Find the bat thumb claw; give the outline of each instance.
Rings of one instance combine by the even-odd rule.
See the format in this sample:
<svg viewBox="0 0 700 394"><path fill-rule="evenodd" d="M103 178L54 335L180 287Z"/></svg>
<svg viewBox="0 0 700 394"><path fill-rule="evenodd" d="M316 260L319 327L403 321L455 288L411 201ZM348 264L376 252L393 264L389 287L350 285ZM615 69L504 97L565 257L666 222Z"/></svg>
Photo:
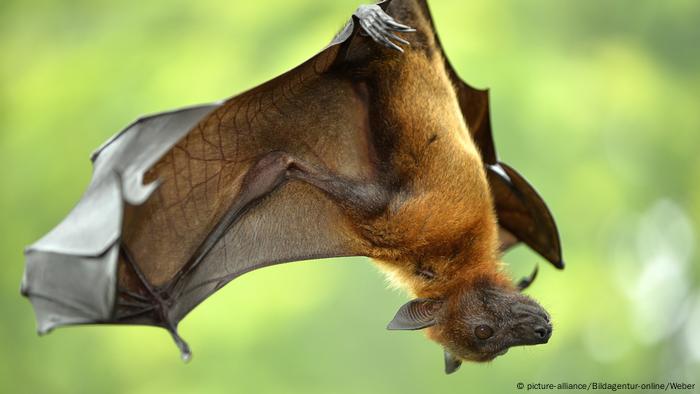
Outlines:
<svg viewBox="0 0 700 394"><path fill-rule="evenodd" d="M179 342L181 343L177 343L178 347L180 350L180 356L183 362L187 363L191 360L192 356L192 353L187 343L183 341Z"/></svg>
<svg viewBox="0 0 700 394"><path fill-rule="evenodd" d="M181 358L183 362L187 363L191 360L192 356L191 350L190 352L189 349L186 351L181 351Z"/></svg>
<svg viewBox="0 0 700 394"><path fill-rule="evenodd" d="M192 353L189 346L186 341L183 340L177 332L176 328L172 327L168 327L168 331L170 331L172 337L180 351L180 356L182 361L186 363L190 361L192 357Z"/></svg>

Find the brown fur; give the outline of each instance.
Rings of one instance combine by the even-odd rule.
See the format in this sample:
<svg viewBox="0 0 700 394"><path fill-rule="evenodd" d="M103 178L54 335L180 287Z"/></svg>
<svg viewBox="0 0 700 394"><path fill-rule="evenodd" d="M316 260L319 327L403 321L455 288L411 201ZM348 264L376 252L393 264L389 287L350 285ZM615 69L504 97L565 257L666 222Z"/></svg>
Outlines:
<svg viewBox="0 0 700 394"><path fill-rule="evenodd" d="M496 220L481 158L467 131L454 89L445 70L443 56L437 49L435 37L425 32L432 32L429 22L416 2L401 2L393 12L397 18L418 29L416 35L405 35L412 40L412 48L402 56L393 56L393 60L382 59L370 64L370 73L380 76L375 92L375 100L382 103L382 120L398 133L396 137L397 144L392 157L393 166L409 176L410 197L391 201L388 214L369 225L376 244L389 246L374 249L371 257L398 282L418 297L440 298L472 283L474 278L488 276L499 282L505 282L504 275L499 268L497 229ZM435 276L431 279L417 274L421 270L427 270Z"/></svg>

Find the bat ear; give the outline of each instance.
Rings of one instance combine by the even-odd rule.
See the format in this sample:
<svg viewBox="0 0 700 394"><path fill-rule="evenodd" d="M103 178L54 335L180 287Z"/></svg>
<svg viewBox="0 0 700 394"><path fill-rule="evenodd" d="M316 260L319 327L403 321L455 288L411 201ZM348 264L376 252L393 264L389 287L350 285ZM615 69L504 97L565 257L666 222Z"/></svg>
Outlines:
<svg viewBox="0 0 700 394"><path fill-rule="evenodd" d="M444 354L445 372L446 374L450 374L458 370L462 363L462 361L457 358L445 349Z"/></svg>
<svg viewBox="0 0 700 394"><path fill-rule="evenodd" d="M415 299L403 305L397 312L394 318L387 326L387 330L416 330L432 326L436 323L434 315L442 305L441 301L430 299Z"/></svg>

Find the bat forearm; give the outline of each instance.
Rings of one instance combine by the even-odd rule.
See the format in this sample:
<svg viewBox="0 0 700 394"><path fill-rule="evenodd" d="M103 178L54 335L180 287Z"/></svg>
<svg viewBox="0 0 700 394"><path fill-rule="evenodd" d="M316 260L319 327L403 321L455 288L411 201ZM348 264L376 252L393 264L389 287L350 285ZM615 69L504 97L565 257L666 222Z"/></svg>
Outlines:
<svg viewBox="0 0 700 394"><path fill-rule="evenodd" d="M332 173L328 170L307 163L285 152L277 151L265 154L249 169L244 178L238 195L231 204L228 210L204 240L186 266L192 267L196 265L206 257L216 243L241 216L260 200L271 193L287 181L296 180L315 186L326 194L349 214L355 217L366 217L375 215L383 211L388 202L388 194L385 188L375 183L353 180Z"/></svg>

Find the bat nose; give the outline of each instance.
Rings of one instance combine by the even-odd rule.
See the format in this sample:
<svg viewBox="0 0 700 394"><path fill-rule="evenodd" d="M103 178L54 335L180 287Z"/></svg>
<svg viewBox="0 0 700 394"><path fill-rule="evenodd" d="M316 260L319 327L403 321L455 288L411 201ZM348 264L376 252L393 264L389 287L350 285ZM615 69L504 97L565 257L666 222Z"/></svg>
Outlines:
<svg viewBox="0 0 700 394"><path fill-rule="evenodd" d="M529 300L524 300L517 303L511 307L511 312L515 315L517 336L519 337L518 343L524 345L530 345L543 344L548 342L552 334L553 329L549 314L540 306L534 302Z"/></svg>
<svg viewBox="0 0 700 394"><path fill-rule="evenodd" d="M544 324L538 324L533 327L533 339L538 343L547 343L550 338L552 334L552 325L548 322Z"/></svg>

